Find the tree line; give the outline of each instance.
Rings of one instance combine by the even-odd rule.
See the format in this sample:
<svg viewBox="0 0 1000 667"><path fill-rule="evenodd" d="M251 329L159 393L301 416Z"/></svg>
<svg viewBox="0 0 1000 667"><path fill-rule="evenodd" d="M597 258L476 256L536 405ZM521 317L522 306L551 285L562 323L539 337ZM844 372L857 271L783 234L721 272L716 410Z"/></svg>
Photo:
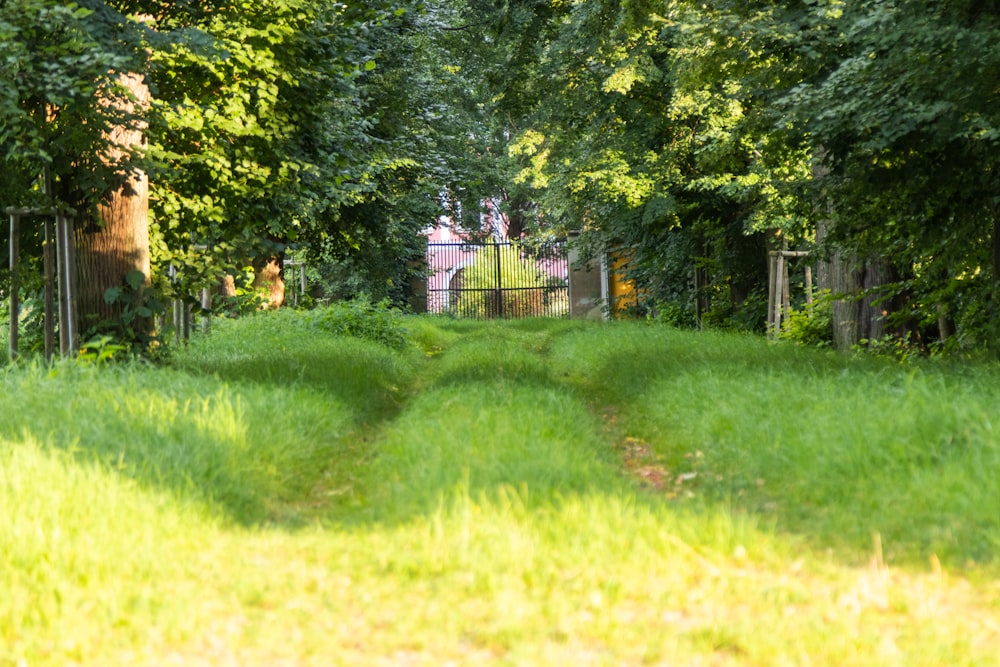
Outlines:
<svg viewBox="0 0 1000 667"><path fill-rule="evenodd" d="M810 251L833 306L829 336L842 349L888 336L959 349L990 347L997 338L1000 266L1000 191L997 165L1000 3L992 2L806 0L797 2L598 2L512 2L485 40L505 64L494 71L495 98L517 124L511 150L521 168L514 179L528 189L544 224L582 229L598 248L622 251L650 309L678 322L761 328L766 308L766 251L785 248ZM480 3L479 10L488 14L495 5Z"/></svg>
<svg viewBox="0 0 1000 667"><path fill-rule="evenodd" d="M434 81L420 74L420 8L417 2L369 1L348 3L305 0L128 0L63 2L11 0L0 5L0 160L0 203L7 207L69 210L73 215L81 320L92 331L114 324L122 306L110 297L133 285L126 278L140 272L148 285L170 296L183 296L210 284L232 294L249 268L264 302L279 306L282 298L282 259L290 252L300 252L341 282L361 285L380 296L398 297L406 258L419 250L416 230L434 216L442 172L434 166L439 140L428 117ZM25 276L36 266L42 240L38 230L25 243Z"/></svg>
<svg viewBox="0 0 1000 667"><path fill-rule="evenodd" d="M94 238L114 232L113 211L148 184L149 275L155 284L163 266L174 264L184 285L216 283L251 263L258 278L280 283L280 258L291 249L304 253L331 293L404 299L409 269L421 253L417 232L445 213L475 229L485 199L500 207L514 237L543 238L576 232L593 254L615 253L639 289L641 313L675 323L763 330L768 308L768 251L809 251L827 318L820 335L842 349L897 338L925 348L994 349L1000 337L1000 152L1000 2L918 0L695 2L680 0L381 0L370 2L267 0L64 2L9 0L0 7L0 144L5 165L0 183L5 205L60 204L77 210L77 242L84 256L107 257ZM122 277L94 266L92 283L106 289Z"/></svg>

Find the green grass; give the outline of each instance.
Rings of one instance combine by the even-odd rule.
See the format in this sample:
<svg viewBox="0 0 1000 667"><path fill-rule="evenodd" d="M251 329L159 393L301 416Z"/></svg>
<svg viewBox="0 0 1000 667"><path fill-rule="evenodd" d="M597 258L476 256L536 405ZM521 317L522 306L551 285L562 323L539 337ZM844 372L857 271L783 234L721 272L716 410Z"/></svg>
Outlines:
<svg viewBox="0 0 1000 667"><path fill-rule="evenodd" d="M333 335L289 313L224 322L177 354L170 369L15 366L3 372L0 417L0 665L475 665L652 664L675 665L1000 665L998 441L990 423L1000 396L1000 371L992 366L901 365L810 351L733 335L685 333L636 323L407 321L408 344L401 349Z"/></svg>
<svg viewBox="0 0 1000 667"><path fill-rule="evenodd" d="M855 358L767 344L752 338L709 334L695 341L680 332L646 327L619 327L614 338L588 331L564 348L559 364L580 369L579 359L586 359L580 384L618 410L626 436L646 442L662 464L674 474L696 474L683 495L712 503L729 501L759 516L772 517L779 529L808 537L818 547L835 547L846 557L859 555L879 533L886 557L897 563L924 564L932 555L950 565L992 561L1000 544L1000 493L995 481L1000 473L1000 434L992 431L1000 398L1000 374L995 367L900 366L879 359Z"/></svg>

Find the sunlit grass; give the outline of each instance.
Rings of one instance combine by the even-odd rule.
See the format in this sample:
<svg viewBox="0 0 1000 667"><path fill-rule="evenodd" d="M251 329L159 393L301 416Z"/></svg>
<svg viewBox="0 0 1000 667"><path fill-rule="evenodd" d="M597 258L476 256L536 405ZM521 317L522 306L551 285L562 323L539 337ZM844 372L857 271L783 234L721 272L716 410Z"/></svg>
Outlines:
<svg viewBox="0 0 1000 667"><path fill-rule="evenodd" d="M641 665L1000 665L1000 588L994 578L994 446L987 419L999 385L992 367L909 367L847 359L731 336L690 334L645 326L560 322L490 323L414 320L408 328L413 345L402 351L289 326L287 320L265 317L223 324L178 354L174 369L21 368L5 372L0 445L0 665ZM659 478L639 476L624 442Z"/></svg>
<svg viewBox="0 0 1000 667"><path fill-rule="evenodd" d="M350 448L357 417L348 402L292 386L234 385L167 371L151 371L138 368L99 371L64 365L51 371L38 367L8 374L0 401L0 438L13 439L28 437L41 444L69 452L82 462L96 461L150 487L170 490L188 501L200 503L241 523L265 522L281 503L300 502L342 449Z"/></svg>
<svg viewBox="0 0 1000 667"><path fill-rule="evenodd" d="M613 339L595 331L580 334L559 351L558 363L583 375L578 384L616 410L621 434L648 444L672 475L695 475L683 485L683 496L695 496L695 502L728 502L776 522L777 528L808 536L813 544L861 557L877 533L891 562L926 563L932 556L954 567L972 561L994 563L1000 542L1000 493L994 480L1000 478L1000 432L993 429L1000 398L1000 369L986 366L958 368L930 363L903 366L878 359L850 357L772 345L755 338L711 334L698 339L664 328L620 327Z"/></svg>

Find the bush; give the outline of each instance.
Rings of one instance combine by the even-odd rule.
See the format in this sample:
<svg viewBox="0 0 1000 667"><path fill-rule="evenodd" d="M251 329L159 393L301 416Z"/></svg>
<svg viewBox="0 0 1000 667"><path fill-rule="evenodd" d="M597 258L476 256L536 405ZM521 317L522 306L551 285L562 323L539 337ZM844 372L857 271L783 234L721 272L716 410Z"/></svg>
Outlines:
<svg viewBox="0 0 1000 667"><path fill-rule="evenodd" d="M355 299L336 303L303 313L308 323L335 335L349 336L368 340L382 344L394 349L402 349L406 344L406 329L403 325L403 317L400 311L392 307L387 299L373 303L368 295L363 294Z"/></svg>
<svg viewBox="0 0 1000 667"><path fill-rule="evenodd" d="M832 301L827 290L816 299L811 309L799 310L791 310L782 324L780 338L790 340L802 345L822 348L831 346L833 342L832 309Z"/></svg>

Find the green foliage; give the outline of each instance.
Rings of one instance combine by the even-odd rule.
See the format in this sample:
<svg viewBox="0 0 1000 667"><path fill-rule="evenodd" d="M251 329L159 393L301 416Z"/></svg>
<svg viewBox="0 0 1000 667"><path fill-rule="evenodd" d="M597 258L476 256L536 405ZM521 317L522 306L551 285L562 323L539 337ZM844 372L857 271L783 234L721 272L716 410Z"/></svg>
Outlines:
<svg viewBox="0 0 1000 667"><path fill-rule="evenodd" d="M108 288L104 295L105 302L117 306L118 314L115 319L102 321L85 332L81 346L81 356L102 361L124 354L159 360L165 359L166 351L165 344L155 326L155 320L166 312L166 302L159 291L146 285L146 277L142 272L133 271L126 275L124 285Z"/></svg>
<svg viewBox="0 0 1000 667"><path fill-rule="evenodd" d="M92 7L71 3L54 4L35 0L11 0L0 5L0 45L5 56L0 66L0 155L4 167L0 179L0 194L6 205L68 205L89 213L105 193L131 167L132 154L116 155L112 128L134 126L140 120L128 110L129 94L117 75L122 72L139 71L140 25L103 3L89 3ZM44 193L42 180L47 180L53 190Z"/></svg>
<svg viewBox="0 0 1000 667"><path fill-rule="evenodd" d="M402 349L407 343L405 323L401 311L394 309L386 299L373 303L367 295L362 295L349 301L334 303L326 306L322 306L303 314L306 321L313 327L337 336L349 336L378 343L394 349Z"/></svg>
<svg viewBox="0 0 1000 667"><path fill-rule="evenodd" d="M765 290L765 248L755 233L776 230L791 249L812 246L817 220L828 220L823 253L855 252L864 258L888 257L906 285L892 306L919 319L921 340L940 333L935 312L948 312L959 340L951 347L988 346L994 338L981 313L992 312L988 288L970 296L982 272L998 275L1000 260L990 240L1000 234L996 194L997 93L993 84L1000 66L1000 15L993 8L967 3L898 2L695 3L632 2L542 3L526 0L498 7L475 3L470 11L490 28L476 54L506 65L486 80L492 103L513 130L508 154L518 183L538 205L539 217L562 228L583 230L595 255L616 250L630 255L629 275L656 304L697 314L705 324L729 326L731 312L756 313ZM978 300L980 310L966 309L967 298Z"/></svg>
<svg viewBox="0 0 1000 667"><path fill-rule="evenodd" d="M953 331L944 349L990 349L998 324L992 286L1000 272L1000 208L996 203L1000 124L995 83L1000 67L1000 15L993 4L822 0L790 3L596 0L592 2L412 0L349 2L290 0L188 3L148 0L65 3L11 0L0 6L0 158L0 195L10 205L73 205L91 223L96 204L138 165L151 174L154 272L170 262L180 270L179 288L201 288L258 257L294 250L308 257L326 299L365 293L401 305L414 272L418 232L444 213L475 232L487 198L506 216L512 238L582 231L594 256L615 251L629 255L629 275L655 307L680 322L759 329L767 234L795 248L813 246L817 219L826 221L824 252L859 253L860 261L890 258L902 286L893 305L914 318L909 327L921 341ZM115 127L143 127L149 144L140 155L118 151L112 138ZM119 74L140 73L151 88L152 102L139 117Z"/></svg>
<svg viewBox="0 0 1000 667"><path fill-rule="evenodd" d="M20 306L19 321L19 338L18 342L19 354L25 355L40 354L44 351L45 331L44 311L45 307L44 286L44 276L40 254L31 253L37 238L30 237L22 240L22 245L27 246L28 251L21 254L18 270L20 286L19 295ZM11 280L9 269L5 266L0 272L0 292L3 296L3 301L0 305L0 316L4 322L9 322L9 295Z"/></svg>
<svg viewBox="0 0 1000 667"><path fill-rule="evenodd" d="M781 338L786 339L805 346L827 348L831 346L833 341L832 308L832 299L828 291L816 296L814 304L810 307L805 307L798 309L792 309L782 323Z"/></svg>
<svg viewBox="0 0 1000 667"><path fill-rule="evenodd" d="M122 355L129 353L129 348L125 346L114 342L114 337L107 335L94 335L85 342L81 343L79 354L75 361L83 366L102 366L116 360L121 360Z"/></svg>
<svg viewBox="0 0 1000 667"><path fill-rule="evenodd" d="M519 127L509 152L519 171L515 180L530 188L543 218L562 229L582 229L595 256L610 251L629 255L627 274L654 304L689 310L688 320L708 311L727 324L733 312L749 323L756 308L744 301L765 283L762 230L780 228L793 240L805 234L807 208L790 190L809 177L808 153L788 144L762 120L760 89L745 74L743 53L727 61L725 49L736 40L718 33L706 36L718 11L695 3L679 3L668 9L657 4L598 2L564 4L543 9L533 2L512 3L503 18L511 24L533 25L537 40L524 45L515 34L500 32L497 50L514 49L516 69L494 83L499 107L507 114L519 110ZM700 281L691 280L697 267L705 272Z"/></svg>
<svg viewBox="0 0 1000 667"><path fill-rule="evenodd" d="M337 239L326 236L310 245L304 252L310 294L320 302L352 299L355 295L367 294L376 302L387 299L397 307L403 307L410 302L410 283L416 277L422 277L426 259L426 240L415 232L413 221L434 219L440 211L427 203L408 209L412 202L406 204L394 199L394 195L387 193L375 200L343 210L341 221L352 220L358 222L348 244L346 238Z"/></svg>
<svg viewBox="0 0 1000 667"><path fill-rule="evenodd" d="M902 336L885 336L879 339L861 339L858 345L854 347L854 352L866 352L879 356L891 358L901 363L909 362L927 355L928 350L913 340L911 334Z"/></svg>
<svg viewBox="0 0 1000 667"><path fill-rule="evenodd" d="M920 338L941 334L936 313L946 312L959 339L945 346L989 347L993 338L987 325L960 302L977 290L981 310L990 310L987 283L996 281L1000 264L995 248L1000 210L996 206L997 91L991 82L1000 70L1000 16L994 6L909 0L894 4L867 2L845 4L834 19L827 17L827 44L814 36L803 41L817 47L815 57L825 76L804 81L784 95L776 109L800 138L813 144L826 175L816 183L821 200L834 202L832 240L867 255L891 257L907 281L906 309L923 314Z"/></svg>
<svg viewBox="0 0 1000 667"><path fill-rule="evenodd" d="M0 69L0 155L4 160L0 189L6 204L68 204L80 210L83 220L99 225L94 206L114 188L128 170L140 165L150 176L153 272L170 264L180 272L175 283L182 293L216 283L227 271L237 270L258 255L283 252L291 242L336 246L336 261L348 259L365 268L368 291L402 301L406 278L388 266L411 245L418 229L440 211L426 205L441 191L440 179L427 176L436 170L426 108L437 96L412 87L412 57L421 47L414 23L421 5L407 0L351 3L274 0L235 3L93 2L54 7L36 0L16 0L0 6L0 39L6 59ZM116 156L112 129L141 126L149 143L141 153ZM140 74L153 94L148 107L133 108L118 73Z"/></svg>

